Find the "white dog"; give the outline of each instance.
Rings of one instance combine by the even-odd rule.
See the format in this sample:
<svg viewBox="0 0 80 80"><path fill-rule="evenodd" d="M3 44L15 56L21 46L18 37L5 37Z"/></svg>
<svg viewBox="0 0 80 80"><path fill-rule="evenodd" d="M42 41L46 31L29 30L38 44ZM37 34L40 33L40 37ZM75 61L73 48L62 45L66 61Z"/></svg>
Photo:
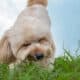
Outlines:
<svg viewBox="0 0 80 80"><path fill-rule="evenodd" d="M47 0L28 0L28 3L27 8L24 9L20 14L17 19L15 23L11 28L10 30L6 31L6 32L0 42L0 63L4 63L13 64L20 62L22 62L26 60L29 61L34 61L36 63L41 65L45 67L50 67L52 64L54 60L54 56L55 48L54 42L51 35L51 26L50 17L49 19L47 8L46 10L47 4Z"/></svg>

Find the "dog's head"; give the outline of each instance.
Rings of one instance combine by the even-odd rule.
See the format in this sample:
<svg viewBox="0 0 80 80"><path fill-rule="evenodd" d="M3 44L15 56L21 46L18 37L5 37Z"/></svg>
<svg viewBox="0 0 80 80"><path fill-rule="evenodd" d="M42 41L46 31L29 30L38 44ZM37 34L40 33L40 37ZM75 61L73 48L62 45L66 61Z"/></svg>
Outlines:
<svg viewBox="0 0 80 80"><path fill-rule="evenodd" d="M55 49L54 44L54 43L51 36L50 27L46 27L46 24L44 27L43 24L37 24L36 22L36 25L32 24L34 25L30 24L28 26L28 22L26 26L26 24L20 27L20 25L18 29L16 27L15 31L13 28L11 32L10 30L9 37L9 38L13 52L13 55L14 53L15 57L20 58L23 56L23 60L28 59L30 61L37 61L42 60L46 58L51 58L49 57L53 56L54 52L54 47Z"/></svg>
<svg viewBox="0 0 80 80"><path fill-rule="evenodd" d="M27 26L25 23L23 26L19 26L17 29L17 27L13 28L9 31L8 32L6 35L6 36L7 37L2 39L3 43L1 46L4 48L2 49L4 49L2 54L5 53L7 53L9 56L9 54L13 54L16 59L19 59L26 60L26 59L30 61L38 61L49 58L52 56L53 56L54 52L55 48L54 50L55 46L54 48L54 43L52 39L49 27L43 27L41 25L43 24L38 24L42 27L34 26L36 25L32 24L34 25L30 24L29 26L27 22ZM4 39L6 40L3 40Z"/></svg>

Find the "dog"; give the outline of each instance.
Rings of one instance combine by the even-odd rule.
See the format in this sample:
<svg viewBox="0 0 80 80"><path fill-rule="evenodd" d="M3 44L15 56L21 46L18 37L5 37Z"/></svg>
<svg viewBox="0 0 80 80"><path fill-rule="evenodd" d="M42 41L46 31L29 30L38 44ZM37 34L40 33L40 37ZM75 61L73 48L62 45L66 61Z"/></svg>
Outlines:
<svg viewBox="0 0 80 80"><path fill-rule="evenodd" d="M28 3L26 8L21 12L17 18L17 19L13 26L8 30L4 33L4 35L0 41L0 63L5 63L10 65L13 64L18 64L25 61L30 62L35 62L36 64L40 64L42 66L46 68L50 68L53 65L54 61L55 47L55 43L52 37L51 30L51 23L50 18L48 14L47 8L48 2L47 0L28 0Z"/></svg>

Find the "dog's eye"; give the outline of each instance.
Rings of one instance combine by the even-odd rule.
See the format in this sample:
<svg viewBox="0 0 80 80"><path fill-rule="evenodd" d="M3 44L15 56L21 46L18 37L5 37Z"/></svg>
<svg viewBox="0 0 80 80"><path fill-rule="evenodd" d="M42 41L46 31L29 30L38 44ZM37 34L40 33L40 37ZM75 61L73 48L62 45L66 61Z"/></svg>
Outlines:
<svg viewBox="0 0 80 80"><path fill-rule="evenodd" d="M31 45L31 43L25 43L24 42L23 47L27 47Z"/></svg>
<svg viewBox="0 0 80 80"><path fill-rule="evenodd" d="M38 40L40 41L38 42L42 43L47 42L47 39L46 38L42 38Z"/></svg>

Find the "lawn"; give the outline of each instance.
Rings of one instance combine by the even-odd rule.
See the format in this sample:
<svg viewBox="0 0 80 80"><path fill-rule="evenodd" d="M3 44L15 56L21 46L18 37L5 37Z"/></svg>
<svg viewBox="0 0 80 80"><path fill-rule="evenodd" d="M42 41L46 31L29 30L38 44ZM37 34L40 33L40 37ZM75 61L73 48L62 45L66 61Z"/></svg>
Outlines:
<svg viewBox="0 0 80 80"><path fill-rule="evenodd" d="M17 67L15 67L15 69L11 71L9 70L8 65L4 64L1 64L0 67L0 80L80 80L80 56L76 56L75 58L75 56L73 57L70 52L71 51L67 51L65 48L64 50L64 56L56 58L54 65L54 70L50 71L44 69L39 67L38 65L32 64L24 64L24 63Z"/></svg>

